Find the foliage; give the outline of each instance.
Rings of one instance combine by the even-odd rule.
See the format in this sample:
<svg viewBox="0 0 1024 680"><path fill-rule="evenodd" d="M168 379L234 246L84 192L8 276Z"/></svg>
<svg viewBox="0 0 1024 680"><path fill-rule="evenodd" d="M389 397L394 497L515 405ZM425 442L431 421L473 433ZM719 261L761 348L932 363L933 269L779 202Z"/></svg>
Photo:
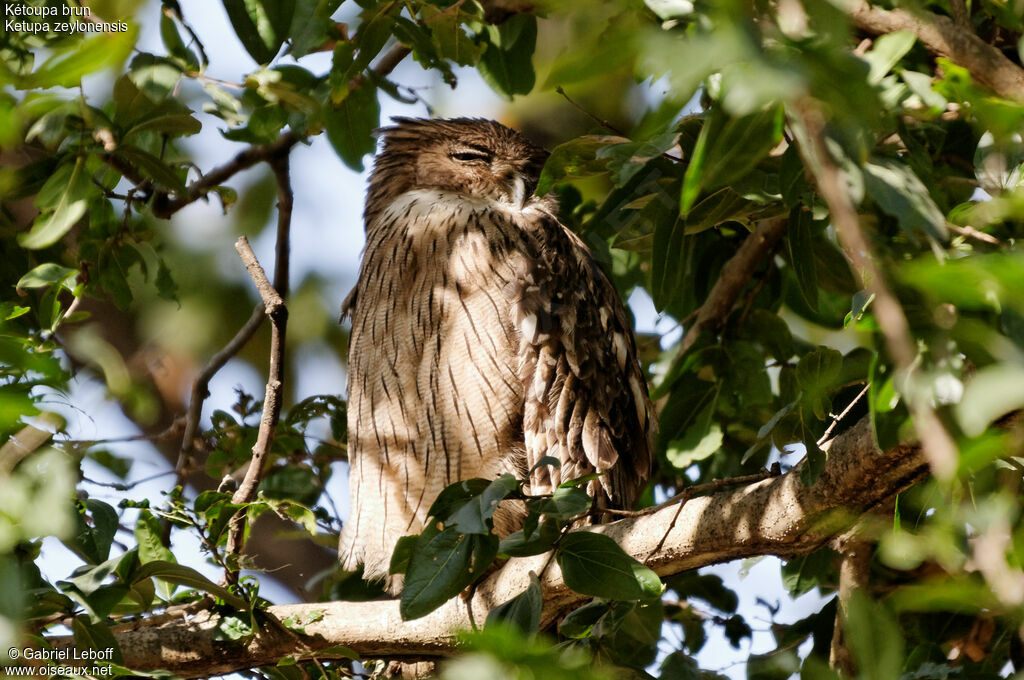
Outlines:
<svg viewBox="0 0 1024 680"><path fill-rule="evenodd" d="M230 233L260 234L284 188L267 174L239 190L229 185L235 173L265 160L272 166L297 143L323 137L347 167L362 169L386 100L417 104L422 95L392 77L390 60L406 56L453 88L467 66L516 108L520 128L554 147L538 187L561 198L563 218L589 244L624 297L650 298L661 322L639 342L661 418L656 471L646 503L711 480L753 473L777 461L814 486L828 458L824 442L865 416L881 448L923 439L935 472L860 525L860 539L876 546L864 592L842 602L836 596L841 556L828 548L788 560L781 577L793 597L816 590L830 599L800 621L772 608L775 650L748 656L750 678L836 678L827 663L838 609L847 625L851 667L862 678L996 678L1010 661L1021 672L1024 437L1014 412L1024 407L1024 150L1024 96L978 65L985 46L1020 74L1022 21L1012 2L914 2L915 20L896 30L870 21L889 6L807 0L692 2L685 0L609 0L591 5L369 0L222 0L234 36L210 36L178 1L94 0L89 25L107 22L108 33L18 27L0 37L0 406L0 634L0 651L68 625L81 649L116 647L110 626L200 600L222 614L221 639L248 639L263 623L259 579L237 572L257 566L234 549L261 516L276 515L319 543L333 544L340 516L325 490L345 452L345 402L336 395L289 395L254 494L241 500L233 493L252 455L264 403L242 390L183 441L181 391L145 367L145 332L162 310L177 308L194 320L162 357L190 356L177 367L188 379L242 326L255 300L208 252L184 245L169 218L190 203L216 198ZM402 541L391 570L405 575L402 616L421 617L464 590L494 562L552 551L568 586L595 599L541 632L541 580L499 607L442 677L722 677L695 661L715 628L737 649L754 634L730 585L705 572L658 577L603 535L571 530L591 512L589 497L572 483L536 498L513 476L456 483L436 499L427 531ZM85 382L99 384L177 469L161 501L147 499L128 478L135 457L115 454L107 441L72 440L52 408ZM322 336L343 357L345 334L327 323L316 276L308 276L287 297L295 325L286 356L290 366ZM217 172L198 173L188 139L213 126L244 153ZM203 41L235 39L251 60L234 84L214 77ZM785 235L746 271L730 268L742 245L782 219ZM263 672L274 677L354 672L351 649L334 662L289 662ZM332 569L318 582L324 599L374 597L374 587ZM978 44L952 57L914 29L955 24ZM498 502L523 502L529 512L523 530L498 539L491 519ZM43 554L56 536L79 561L56 578ZM99 499L87 475L104 468L123 499L118 508ZM186 534L199 542L208 565L182 565L175 541ZM238 356L263 371L265 353L250 341ZM719 281L734 282L723 310L711 311ZM158 25L160 45L138 42L143 25ZM587 114L544 94L564 88ZM211 565L226 576L220 585L197 569ZM65 7L59 0L27 0L35 9ZM114 655L112 674L132 675ZM929 444L947 437L953 455Z"/></svg>

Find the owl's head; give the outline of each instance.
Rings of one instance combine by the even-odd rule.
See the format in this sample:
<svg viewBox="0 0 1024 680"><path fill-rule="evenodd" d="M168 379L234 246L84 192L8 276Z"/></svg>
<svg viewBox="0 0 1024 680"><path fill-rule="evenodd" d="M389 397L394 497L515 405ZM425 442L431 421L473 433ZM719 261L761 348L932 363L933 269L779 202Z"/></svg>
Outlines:
<svg viewBox="0 0 1024 680"><path fill-rule="evenodd" d="M394 118L395 125L378 131L383 139L383 146L376 158L367 199L366 214L368 225L374 215L386 206L386 202L411 189L422 188L438 188L468 196L506 202L522 207L530 200L536 187L540 172L548 154L516 131L491 120L462 118L439 120Z"/></svg>

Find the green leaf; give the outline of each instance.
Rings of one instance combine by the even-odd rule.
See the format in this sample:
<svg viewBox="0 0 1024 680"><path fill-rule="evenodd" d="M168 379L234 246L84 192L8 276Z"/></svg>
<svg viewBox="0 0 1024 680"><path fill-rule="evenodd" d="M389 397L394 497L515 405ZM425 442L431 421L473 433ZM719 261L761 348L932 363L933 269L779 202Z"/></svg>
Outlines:
<svg viewBox="0 0 1024 680"><path fill-rule="evenodd" d="M625 553L619 545L609 537L589 531L575 531L564 536L557 547L556 558L566 583L572 590L582 594L618 600L634 600L660 596L662 590L661 581L655 573Z"/></svg>
<svg viewBox="0 0 1024 680"><path fill-rule="evenodd" d="M1020 281L1024 280L1024 253L1018 252L974 254L961 259L939 262L932 258L923 258L907 263L899 270L903 279L935 299L973 310L1000 310L1004 307L1011 307L1024 312L1024 296L1020 295Z"/></svg>
<svg viewBox="0 0 1024 680"><path fill-rule="evenodd" d="M679 209L681 214L685 216L693 206L701 190L703 182L703 167L708 150L711 128L710 121L706 121L702 127L690 157L683 179L680 195Z"/></svg>
<svg viewBox="0 0 1024 680"><path fill-rule="evenodd" d="M711 190L734 183L753 169L782 140L783 126L783 113L781 107L774 106L761 110L746 116L723 118L713 114L705 125L710 127L710 141L704 157L700 186L704 190Z"/></svg>
<svg viewBox="0 0 1024 680"><path fill-rule="evenodd" d="M213 638L219 641L234 641L247 640L253 636L255 632L249 620L235 615L228 615L218 619Z"/></svg>
<svg viewBox="0 0 1024 680"><path fill-rule="evenodd" d="M53 285L66 286L79 274L77 270L61 266L55 263L45 263L37 266L23 276L16 285L16 289L28 289L55 286Z"/></svg>
<svg viewBox="0 0 1024 680"><path fill-rule="evenodd" d="M64 163L44 185L36 198L36 205L43 211L33 223L29 232L18 235L18 241L21 246L28 249L40 249L54 244L68 232L85 213L88 201L96 191L89 179L84 157L76 157L73 163Z"/></svg>
<svg viewBox="0 0 1024 680"><path fill-rule="evenodd" d="M801 387L808 392L821 392L831 387L842 370L843 360L842 354L836 350L826 347L820 347L803 356L797 364L796 377Z"/></svg>
<svg viewBox="0 0 1024 680"><path fill-rule="evenodd" d="M389 563L389 574L405 574L408 570L409 562L416 547L417 541L419 537L415 535L401 536L397 541Z"/></svg>
<svg viewBox="0 0 1024 680"><path fill-rule="evenodd" d="M518 483L513 475L505 473L492 482L478 495L471 498L461 507L448 517L446 524L450 523L452 527L465 534L490 534L493 523L492 517L500 502L517 489Z"/></svg>
<svg viewBox="0 0 1024 680"><path fill-rule="evenodd" d="M170 12L163 11L160 18L160 33L161 39L168 53L181 67L196 71L200 70L200 61L196 53L187 47Z"/></svg>
<svg viewBox="0 0 1024 680"><path fill-rule="evenodd" d="M79 507L79 512L76 517L77 521L76 534L65 544L82 558L91 563L98 565L107 561L114 537L118 529L118 514L110 505L96 499L86 499ZM91 526L85 520L86 510L93 521Z"/></svg>
<svg viewBox="0 0 1024 680"><path fill-rule="evenodd" d="M433 525L429 525L420 536L410 558L399 605L402 618L408 620L419 618L431 612L456 595L483 573L493 560L497 552L498 538L492 535L462 534L450 527L440 531Z"/></svg>
<svg viewBox="0 0 1024 680"><path fill-rule="evenodd" d="M515 627L525 634L530 635L536 633L539 628L543 602L543 595L539 579L535 573L531 571L529 575L530 583L524 591L494 608L487 616L485 626L493 626L499 623L506 623Z"/></svg>
<svg viewBox="0 0 1024 680"><path fill-rule="evenodd" d="M536 190L536 195L543 196L550 192L556 184L566 180L597 175L607 171L608 159L597 155L600 150L607 146L625 141L622 137L599 135L586 135L565 142L555 147L548 158L539 178Z"/></svg>
<svg viewBox="0 0 1024 680"><path fill-rule="evenodd" d="M912 31L902 30L881 35L874 43L871 49L865 53L863 58L870 64L870 70L866 81L873 85L878 85L885 75L889 73L910 50L913 46L916 38Z"/></svg>
<svg viewBox="0 0 1024 680"><path fill-rule="evenodd" d="M498 550L502 554L512 556L529 556L544 553L551 549L560 534L558 526L554 519L549 518L541 521L534 531L527 532L525 528L510 534L501 540Z"/></svg>
<svg viewBox="0 0 1024 680"><path fill-rule="evenodd" d="M838 575L837 571L838 557L837 553L832 549L825 547L807 555L793 558L783 565L781 571L783 583L792 598L796 598L808 592L815 587L820 587L828 591L838 586Z"/></svg>
<svg viewBox="0 0 1024 680"><path fill-rule="evenodd" d="M290 54L297 59L302 57L324 44L328 38L329 30L334 26L331 17L340 6L343 0L296 0L294 16L290 30L291 42Z"/></svg>
<svg viewBox="0 0 1024 680"><path fill-rule="evenodd" d="M197 571L187 566L161 560L154 560L143 565L133 576L133 582L155 577L170 583L200 590L211 594L239 610L248 611L249 607L247 602L224 588L214 583Z"/></svg>
<svg viewBox="0 0 1024 680"><path fill-rule="evenodd" d="M747 660L747 680L788 680L800 671L800 658L795 649L787 648L781 648L765 654L751 654Z"/></svg>
<svg viewBox="0 0 1024 680"><path fill-rule="evenodd" d="M296 0L222 0L226 11L236 34L249 54L258 64L266 64L272 60L287 37L296 10Z"/></svg>
<svg viewBox="0 0 1024 680"><path fill-rule="evenodd" d="M817 312L818 300L818 284L816 262L812 244L813 228L813 219L810 211L798 206L791 211L787 229L787 243L789 251L790 263L794 269L802 296L812 310Z"/></svg>
<svg viewBox="0 0 1024 680"><path fill-rule="evenodd" d="M533 501L529 502L528 506L531 511L557 519L568 520L588 511L594 502L591 496L583 489L574 486L556 488L551 498Z"/></svg>
<svg viewBox="0 0 1024 680"><path fill-rule="evenodd" d="M599 600L595 600L571 612L559 623L558 630L561 635L570 638L581 639L590 636L595 625L609 610L610 603Z"/></svg>
<svg viewBox="0 0 1024 680"><path fill-rule="evenodd" d="M71 627L75 642L75 648L82 651L87 650L93 650L104 653L104 659L107 650L113 650L112 661L119 664L123 662L122 652L116 639L106 624L102 622L93 623L85 616L76 616L72 621Z"/></svg>
<svg viewBox="0 0 1024 680"><path fill-rule="evenodd" d="M908 165L888 160L881 160L877 162L866 162L863 166L865 189L886 213L896 217L903 231L913 238L919 232L936 241L945 241L948 237L944 216L931 197L927 188Z"/></svg>
<svg viewBox="0 0 1024 680"><path fill-rule="evenodd" d="M138 544L138 554L140 562L144 564L155 561L163 561L176 564L176 559L173 554L161 541L161 528L159 520L147 509L141 509L134 531L134 534ZM157 585L160 590L161 598L167 601L171 599L175 589L169 582L157 578Z"/></svg>
<svg viewBox="0 0 1024 680"><path fill-rule="evenodd" d="M460 65L467 66L476 64L485 47L475 42L465 31L462 26L463 20L469 17L456 5L444 10L426 3L420 9L425 25L430 29L432 40L441 58L448 59Z"/></svg>
<svg viewBox="0 0 1024 680"><path fill-rule="evenodd" d="M623 141L605 146L597 150L596 157L600 159L608 158L608 167L612 172L612 178L616 186L622 187L648 166L649 162L665 153L677 143L679 136L677 132L670 130L656 136L646 139ZM661 170L653 168L650 173L653 178L647 182L662 178Z"/></svg>
<svg viewBox="0 0 1024 680"><path fill-rule="evenodd" d="M956 407L956 415L961 427L968 436L975 437L981 435L994 420L1003 415L1024 407L1024 365L1007 362L1000 362L980 369L966 384L963 395Z"/></svg>
<svg viewBox="0 0 1024 680"><path fill-rule="evenodd" d="M491 481L480 478L471 478L454 483L444 488L428 509L428 515L442 520L448 520L452 514L468 502L482 494L490 486Z"/></svg>
<svg viewBox="0 0 1024 680"><path fill-rule="evenodd" d="M491 88L510 99L517 94L527 94L534 88L536 77L532 62L537 36L537 18L532 14L516 14L497 26L488 24L486 28L490 40L477 66L478 72Z"/></svg>
<svg viewBox="0 0 1024 680"><path fill-rule="evenodd" d="M119 145L113 153L117 157L133 166L160 187L167 189L179 194L184 194L187 190L183 180L178 171L152 154L132 145Z"/></svg>
<svg viewBox="0 0 1024 680"><path fill-rule="evenodd" d="M364 83L352 91L338 104L330 103L324 110L324 123L328 138L336 152L346 165L355 170L362 171L364 155L374 152L375 142L372 134L379 124L380 109L375 86Z"/></svg>
<svg viewBox="0 0 1024 680"><path fill-rule="evenodd" d="M396 18L402 7L400 3L394 2L372 3L360 13L360 20L355 37L358 52L351 67L353 73L364 70L380 52L391 37Z"/></svg>
<svg viewBox="0 0 1024 680"><path fill-rule="evenodd" d="M72 88L79 86L83 77L120 64L128 57L135 42L138 30L132 25L128 31L122 32L98 34L57 50L28 78L24 89L58 87Z"/></svg>

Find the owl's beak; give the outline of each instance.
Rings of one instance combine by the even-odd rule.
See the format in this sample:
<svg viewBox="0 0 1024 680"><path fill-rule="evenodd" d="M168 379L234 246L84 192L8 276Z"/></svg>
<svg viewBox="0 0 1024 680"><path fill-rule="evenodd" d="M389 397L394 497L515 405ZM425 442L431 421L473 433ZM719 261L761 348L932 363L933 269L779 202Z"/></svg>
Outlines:
<svg viewBox="0 0 1024 680"><path fill-rule="evenodd" d="M530 198L532 191L530 184L519 167L510 163L502 163L496 170L497 175L503 180L505 187L505 191L508 197L509 203L522 210Z"/></svg>
<svg viewBox="0 0 1024 680"><path fill-rule="evenodd" d="M530 197L530 193L527 189L527 183L521 174L516 173L511 180L511 196L513 204L517 206L522 210L525 206Z"/></svg>

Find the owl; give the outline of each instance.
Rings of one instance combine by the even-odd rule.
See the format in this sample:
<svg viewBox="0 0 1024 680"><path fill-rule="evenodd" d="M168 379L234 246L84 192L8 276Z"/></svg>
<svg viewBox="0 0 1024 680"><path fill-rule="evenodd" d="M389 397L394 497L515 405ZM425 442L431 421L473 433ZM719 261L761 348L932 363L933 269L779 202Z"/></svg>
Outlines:
<svg viewBox="0 0 1024 680"><path fill-rule="evenodd" d="M527 480L530 494L549 494L562 482L595 472L602 474L587 485L597 508L632 506L649 476L656 423L622 300L584 243L558 221L555 199L533 195L547 153L507 126L484 119L425 120L396 117L394 126L381 129L382 143L370 180L365 209L366 244L357 284L342 308L352 323L348 360L348 414L351 514L341 533L340 554L346 570L363 563L366 579L386 579L396 540L422 530L429 507L443 488L460 480L511 473ZM494 515L496 533L504 535L520 528L523 506L505 502ZM545 455L561 463L534 467ZM401 582L391 577L387 587L395 593Z"/></svg>

